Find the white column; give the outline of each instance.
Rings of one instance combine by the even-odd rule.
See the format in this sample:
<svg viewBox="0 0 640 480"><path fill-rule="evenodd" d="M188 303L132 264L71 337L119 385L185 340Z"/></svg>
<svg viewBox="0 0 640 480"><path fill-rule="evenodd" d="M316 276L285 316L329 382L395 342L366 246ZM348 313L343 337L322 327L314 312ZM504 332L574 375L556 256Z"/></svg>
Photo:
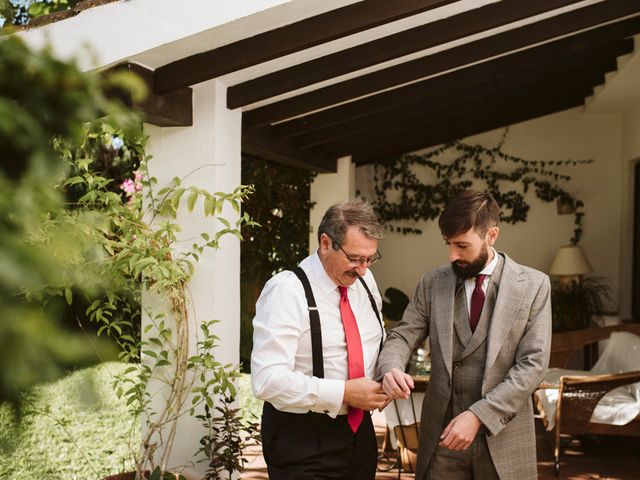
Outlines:
<svg viewBox="0 0 640 480"><path fill-rule="evenodd" d="M623 131L622 161L621 210L620 261L620 277L619 281L620 289L618 309L620 319L627 319L631 317L632 309L632 282L633 278L632 261L634 255L640 255L640 252L633 252L633 230L635 222L640 221L638 212L634 212L634 182L635 166L640 160L640 117L640 106L630 109L624 114L622 127Z"/></svg>
<svg viewBox="0 0 640 480"><path fill-rule="evenodd" d="M324 214L329 207L335 204L346 200L355 198L356 191L355 182L355 165L352 163L350 155L337 160L337 173L322 173L317 175L310 187L310 198L311 202L315 202L315 206L310 210L310 222L309 249L310 253L315 252L318 247L317 234L317 229Z"/></svg>
<svg viewBox="0 0 640 480"><path fill-rule="evenodd" d="M176 176L180 177L184 186L194 185L212 192L220 191L230 192L241 183L241 112L228 110L226 106L226 87L216 79L193 87L193 126L164 128L145 124L145 131L149 136L147 152L154 157L149 164L150 175L158 178L160 189ZM220 250L208 250L201 256L188 287L192 298L191 328L197 328L200 322L216 319L220 321L215 327L215 331L220 340L214 353L218 361L235 365L239 362L240 274L240 245L238 239L233 235L223 237ZM192 461L203 431L199 423L187 414L180 420L177 434L169 466L183 465ZM203 232L211 234L222 225L210 217L205 218L201 204L197 204L193 212L189 214L184 207L178 213L178 222L182 228L180 239L188 249ZM233 222L238 216L231 208L226 208L221 216ZM203 474L207 464L196 464L194 469ZM191 347L195 346L195 336L191 341Z"/></svg>

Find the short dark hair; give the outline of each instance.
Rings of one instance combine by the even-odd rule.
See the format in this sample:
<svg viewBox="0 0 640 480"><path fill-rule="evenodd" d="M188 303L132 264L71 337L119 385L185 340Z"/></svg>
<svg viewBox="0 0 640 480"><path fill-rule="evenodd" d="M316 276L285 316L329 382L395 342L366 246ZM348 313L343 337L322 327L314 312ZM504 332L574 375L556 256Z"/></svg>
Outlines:
<svg viewBox="0 0 640 480"><path fill-rule="evenodd" d="M343 202L330 207L324 215L318 229L317 235L319 243L322 234L325 233L331 238L334 243L334 248L343 243L348 227L353 226L358 226L360 231L368 238L379 239L383 237L383 229L373 208L370 204L362 200L358 199Z"/></svg>
<svg viewBox="0 0 640 480"><path fill-rule="evenodd" d="M498 204L492 196L486 193L472 190L465 190L453 197L447 204L439 219L438 223L442 234L446 239L466 232L473 228L483 237L490 228L498 225L500 212Z"/></svg>

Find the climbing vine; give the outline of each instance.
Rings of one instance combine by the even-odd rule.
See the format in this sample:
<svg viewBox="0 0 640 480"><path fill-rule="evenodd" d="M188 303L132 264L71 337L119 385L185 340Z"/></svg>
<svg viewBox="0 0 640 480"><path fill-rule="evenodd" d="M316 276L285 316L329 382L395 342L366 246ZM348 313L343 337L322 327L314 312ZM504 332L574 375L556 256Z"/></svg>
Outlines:
<svg viewBox="0 0 640 480"><path fill-rule="evenodd" d="M571 243L576 244L581 240L584 204L558 184L571 180L570 176L556 171L554 167L577 166L592 163L593 160L555 160L551 161L527 160L502 152L504 137L495 149L454 141L421 155L406 155L400 158L393 158L374 166L374 186L375 198L373 204L381 220L389 230L405 234L422 234L421 229L399 224L407 221L436 220L451 197L480 181L484 183L484 190L493 196L501 207L501 221L513 224L526 221L530 207L524 196L531 190L544 202L556 201L574 215L574 229ZM453 160L445 160L452 150L455 155Z"/></svg>

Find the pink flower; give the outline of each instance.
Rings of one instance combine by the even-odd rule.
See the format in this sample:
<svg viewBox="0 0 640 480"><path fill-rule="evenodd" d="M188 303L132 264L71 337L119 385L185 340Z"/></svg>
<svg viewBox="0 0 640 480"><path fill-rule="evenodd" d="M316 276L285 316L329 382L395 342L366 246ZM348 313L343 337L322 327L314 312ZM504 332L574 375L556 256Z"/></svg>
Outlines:
<svg viewBox="0 0 640 480"><path fill-rule="evenodd" d="M133 171L134 177L133 179L127 179L119 186L126 194L126 196L131 197L136 193L142 191L143 187L141 181L143 177L142 172L139 170Z"/></svg>
<svg viewBox="0 0 640 480"><path fill-rule="evenodd" d="M125 192L127 196L130 196L134 194L136 190L135 189L135 184L133 180L129 179L126 179L120 186L121 189Z"/></svg>

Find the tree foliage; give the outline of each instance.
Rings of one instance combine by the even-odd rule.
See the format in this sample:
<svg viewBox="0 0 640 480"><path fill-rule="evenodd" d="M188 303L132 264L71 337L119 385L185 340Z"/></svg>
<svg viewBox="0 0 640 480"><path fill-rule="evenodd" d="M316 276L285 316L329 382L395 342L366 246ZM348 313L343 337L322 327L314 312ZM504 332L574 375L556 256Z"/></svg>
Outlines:
<svg viewBox="0 0 640 480"><path fill-rule="evenodd" d="M72 9L82 0L0 0L0 20L4 19L7 27L13 25L27 25L30 19L44 15L67 10Z"/></svg>
<svg viewBox="0 0 640 480"><path fill-rule="evenodd" d="M309 253L309 212L312 205L309 198L310 185L314 176L311 172L269 162L262 159L244 156L242 166L242 182L255 185L256 192L244 203L244 209L262 228L244 232L244 240L241 246L241 346L240 357L244 371L249 371L252 346L252 320L255 315L255 304L266 281L278 272L295 267Z"/></svg>
<svg viewBox="0 0 640 480"><path fill-rule="evenodd" d="M68 267L69 259L78 254L78 245L88 241L81 232L57 231L49 238L47 248L38 248L36 239L41 236L44 220L56 218L64 209L64 198L54 185L64 180L66 167L52 147L52 137L80 139L84 122L97 117L100 112L120 112L116 105L107 101L101 92L100 80L82 73L74 63L62 62L54 58L49 50L32 51L19 39L13 37L0 40L0 331L0 400L15 401L20 392L34 384L57 377L67 368L80 363L88 356L95 356L91 350L79 348L70 333L61 328L59 314L53 309L46 310L36 298L24 296L28 292L38 292L43 286L57 282L61 271ZM97 284L98 278L91 278L90 269L84 269L83 280L77 287L88 290Z"/></svg>

